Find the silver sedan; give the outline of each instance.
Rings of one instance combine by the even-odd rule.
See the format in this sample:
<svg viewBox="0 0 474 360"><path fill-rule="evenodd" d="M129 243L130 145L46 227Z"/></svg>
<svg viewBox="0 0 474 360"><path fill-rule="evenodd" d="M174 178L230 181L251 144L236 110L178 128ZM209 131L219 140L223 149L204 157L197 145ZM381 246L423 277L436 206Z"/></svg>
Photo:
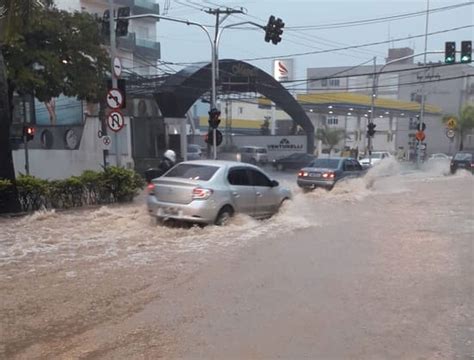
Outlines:
<svg viewBox="0 0 474 360"><path fill-rule="evenodd" d="M269 178L262 170L255 166L238 162L213 160L198 160L179 163L160 178L156 178L148 186L147 206L150 215L156 217L158 221L170 219L200 223L222 225L228 222L231 216L236 213L242 213L258 218L264 218L269 217L278 211L283 201L291 198L291 191L280 186L278 182Z"/></svg>

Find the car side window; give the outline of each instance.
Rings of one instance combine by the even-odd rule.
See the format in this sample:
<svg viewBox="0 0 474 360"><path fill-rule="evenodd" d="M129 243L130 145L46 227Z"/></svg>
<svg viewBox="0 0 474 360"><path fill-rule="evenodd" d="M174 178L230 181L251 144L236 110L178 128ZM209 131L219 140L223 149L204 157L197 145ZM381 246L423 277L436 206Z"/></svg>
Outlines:
<svg viewBox="0 0 474 360"><path fill-rule="evenodd" d="M355 169L355 168L351 160L345 160L343 166L343 170L346 171L354 171Z"/></svg>
<svg viewBox="0 0 474 360"><path fill-rule="evenodd" d="M252 186L251 183L247 169L243 168L234 168L229 170L228 176L228 180L231 185L244 186Z"/></svg>
<svg viewBox="0 0 474 360"><path fill-rule="evenodd" d="M355 171L359 171L363 170L362 166L360 164L357 160L352 160L352 163Z"/></svg>
<svg viewBox="0 0 474 360"><path fill-rule="evenodd" d="M251 180L253 185L256 186L260 186L271 187L272 183L268 177L264 174L257 170L253 169L248 169L251 174Z"/></svg>

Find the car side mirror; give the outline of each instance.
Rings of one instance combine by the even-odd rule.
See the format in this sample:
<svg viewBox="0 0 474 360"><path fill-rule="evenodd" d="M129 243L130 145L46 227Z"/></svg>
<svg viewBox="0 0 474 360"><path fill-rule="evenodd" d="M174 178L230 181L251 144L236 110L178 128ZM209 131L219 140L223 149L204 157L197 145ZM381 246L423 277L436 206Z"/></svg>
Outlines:
<svg viewBox="0 0 474 360"><path fill-rule="evenodd" d="M271 182L271 186L274 187L278 187L279 186L279 182L275 180L272 180Z"/></svg>

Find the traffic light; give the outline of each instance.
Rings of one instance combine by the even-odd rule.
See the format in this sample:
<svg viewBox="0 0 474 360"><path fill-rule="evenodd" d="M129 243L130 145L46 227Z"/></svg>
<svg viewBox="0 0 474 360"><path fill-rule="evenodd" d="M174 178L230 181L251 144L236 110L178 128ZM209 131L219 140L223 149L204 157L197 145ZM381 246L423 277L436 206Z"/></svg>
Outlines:
<svg viewBox="0 0 474 360"><path fill-rule="evenodd" d="M221 120L219 118L221 114L221 112L215 108L213 108L208 112L209 114L209 125L212 129L216 129L219 125Z"/></svg>
<svg viewBox="0 0 474 360"><path fill-rule="evenodd" d="M116 29L116 36L126 36L128 33L129 20L127 19L122 19L120 18L129 17L130 15L130 8L128 7L120 7L118 10L118 15Z"/></svg>
<svg viewBox="0 0 474 360"><path fill-rule="evenodd" d="M285 25L282 20L282 19L279 18L275 21L272 43L276 45L277 44L282 40L281 35L283 34L283 30L282 30Z"/></svg>
<svg viewBox="0 0 474 360"><path fill-rule="evenodd" d="M461 44L461 57L460 62L463 63L470 63L472 60L472 42L470 41L462 41Z"/></svg>
<svg viewBox="0 0 474 360"><path fill-rule="evenodd" d="M27 125L24 125L23 128L23 135L26 139L26 141L29 141L34 139L35 132L35 128L31 126Z"/></svg>
<svg viewBox="0 0 474 360"><path fill-rule="evenodd" d="M271 42L276 45L277 44L282 40L281 36L283 33L283 29L285 25L281 18L276 18L272 15L273 16L270 16L267 24L265 28L265 36L264 40L267 42Z"/></svg>
<svg viewBox="0 0 474 360"><path fill-rule="evenodd" d="M370 122L367 126L368 130L367 129L367 134L369 137L373 137L374 136L376 131L375 130L376 124Z"/></svg>
<svg viewBox="0 0 474 360"><path fill-rule="evenodd" d="M109 25L110 18L110 12L109 10L105 10L102 18L101 25L101 29L102 35L106 38L108 38L110 35L110 23Z"/></svg>
<svg viewBox="0 0 474 360"><path fill-rule="evenodd" d="M455 63L456 57L456 43L454 42L446 42L445 45L445 63L447 64L451 64Z"/></svg>

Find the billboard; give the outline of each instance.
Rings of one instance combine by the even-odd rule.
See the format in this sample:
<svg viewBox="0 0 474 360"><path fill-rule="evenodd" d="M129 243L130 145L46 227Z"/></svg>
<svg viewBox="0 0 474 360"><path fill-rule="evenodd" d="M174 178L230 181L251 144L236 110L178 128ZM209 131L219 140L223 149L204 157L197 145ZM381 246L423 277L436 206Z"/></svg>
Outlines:
<svg viewBox="0 0 474 360"><path fill-rule="evenodd" d="M83 123L83 108L82 101L78 100L78 99L61 95L61 96L51 99L48 103L41 102L36 99L34 104L36 124L41 125L79 125Z"/></svg>
<svg viewBox="0 0 474 360"><path fill-rule="evenodd" d="M274 78L278 81L289 81L294 80L294 59L275 59L277 60L273 60L273 74Z"/></svg>

